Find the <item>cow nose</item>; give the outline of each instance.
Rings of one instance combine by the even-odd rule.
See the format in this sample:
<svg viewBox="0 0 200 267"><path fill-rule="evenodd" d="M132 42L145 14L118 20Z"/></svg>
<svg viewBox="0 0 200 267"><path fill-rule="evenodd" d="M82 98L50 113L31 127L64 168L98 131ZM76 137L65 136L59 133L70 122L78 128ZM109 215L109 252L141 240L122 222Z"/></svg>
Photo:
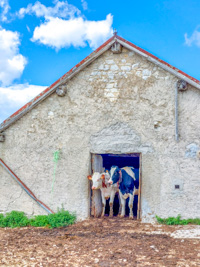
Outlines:
<svg viewBox="0 0 200 267"><path fill-rule="evenodd" d="M92 186L92 190L96 189L96 187Z"/></svg>
<svg viewBox="0 0 200 267"><path fill-rule="evenodd" d="M108 181L109 184L113 184L113 181L111 180Z"/></svg>

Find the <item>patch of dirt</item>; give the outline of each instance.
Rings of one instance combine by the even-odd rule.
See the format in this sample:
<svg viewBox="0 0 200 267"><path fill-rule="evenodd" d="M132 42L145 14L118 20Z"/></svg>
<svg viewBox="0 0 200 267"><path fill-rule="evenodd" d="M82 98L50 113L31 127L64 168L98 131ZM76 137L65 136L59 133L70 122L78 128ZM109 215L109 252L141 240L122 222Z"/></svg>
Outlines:
<svg viewBox="0 0 200 267"><path fill-rule="evenodd" d="M175 266L182 267L200 266L200 239L198 239L200 228L197 226L163 226L159 225L143 224L138 221L125 218L106 218L92 218L68 227L56 229L25 227L27 228L10 229L8 228L4 229L0 228L0 266L68 266L94 266L98 267L119 266L135 266L139 267L150 266ZM182 238L180 234L176 235L175 233L183 233L186 231L186 238ZM194 231L198 233L194 237ZM188 234L191 230L191 236Z"/></svg>

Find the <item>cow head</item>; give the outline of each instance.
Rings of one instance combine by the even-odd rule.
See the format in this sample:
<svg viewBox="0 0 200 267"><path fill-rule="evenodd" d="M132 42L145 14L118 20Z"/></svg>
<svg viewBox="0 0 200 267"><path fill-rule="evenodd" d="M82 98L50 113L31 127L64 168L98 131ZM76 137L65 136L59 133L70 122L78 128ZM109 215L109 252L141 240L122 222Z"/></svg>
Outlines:
<svg viewBox="0 0 200 267"><path fill-rule="evenodd" d="M117 166L112 166L110 172L110 178L109 182L110 184L114 184L118 182L120 180L121 176L121 169Z"/></svg>
<svg viewBox="0 0 200 267"><path fill-rule="evenodd" d="M91 180L92 180L92 187L93 191L95 189L100 189L102 186L102 179L104 179L104 178L103 174L101 174L98 172L94 172L92 176L88 176L88 179Z"/></svg>

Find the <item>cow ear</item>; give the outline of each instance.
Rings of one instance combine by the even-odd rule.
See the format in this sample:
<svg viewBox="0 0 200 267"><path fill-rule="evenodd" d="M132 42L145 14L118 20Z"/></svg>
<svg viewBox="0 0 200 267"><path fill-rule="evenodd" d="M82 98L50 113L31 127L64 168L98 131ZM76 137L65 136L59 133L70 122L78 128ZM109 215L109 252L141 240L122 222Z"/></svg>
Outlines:
<svg viewBox="0 0 200 267"><path fill-rule="evenodd" d="M103 173L101 176L101 179L104 179L105 177L105 175Z"/></svg>
<svg viewBox="0 0 200 267"><path fill-rule="evenodd" d="M92 176L90 175L89 175L86 177L90 180L92 180Z"/></svg>

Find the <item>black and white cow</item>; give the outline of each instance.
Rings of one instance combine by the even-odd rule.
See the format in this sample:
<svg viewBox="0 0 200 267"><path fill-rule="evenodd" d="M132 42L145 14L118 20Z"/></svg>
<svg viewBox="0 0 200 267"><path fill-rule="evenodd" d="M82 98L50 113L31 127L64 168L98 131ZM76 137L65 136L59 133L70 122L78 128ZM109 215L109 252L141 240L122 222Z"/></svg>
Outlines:
<svg viewBox="0 0 200 267"><path fill-rule="evenodd" d="M120 168L117 166L112 166L110 172L110 178L109 183L113 184L111 185L118 184L119 186L119 190L121 206L122 210L121 211L121 217L125 217L125 208L126 200L129 196L129 210L130 208L129 217L133 219L133 209L132 211L133 206L133 202L135 193L139 186L139 173L132 167L128 167ZM135 176L138 176L137 180Z"/></svg>
<svg viewBox="0 0 200 267"><path fill-rule="evenodd" d="M102 173L96 172L94 172L92 176L88 176L88 180L92 180L92 190L100 189L101 193L102 201L102 212L101 216L103 217L105 215L106 199L107 201L110 197L109 203L110 209L109 216L112 217L113 215L113 203L116 192L119 191L117 184L115 184L111 185L109 182L110 178L110 174L107 172Z"/></svg>

